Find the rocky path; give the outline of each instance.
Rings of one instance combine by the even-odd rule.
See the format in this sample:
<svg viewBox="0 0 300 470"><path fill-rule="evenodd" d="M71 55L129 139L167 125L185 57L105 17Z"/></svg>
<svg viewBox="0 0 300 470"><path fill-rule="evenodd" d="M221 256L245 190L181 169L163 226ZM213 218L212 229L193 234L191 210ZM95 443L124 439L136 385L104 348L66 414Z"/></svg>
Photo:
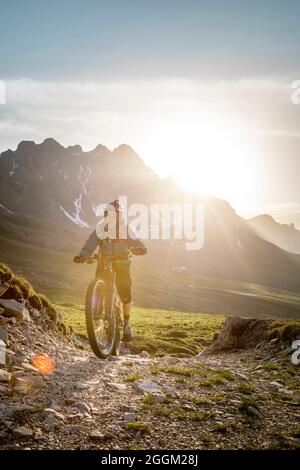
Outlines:
<svg viewBox="0 0 300 470"><path fill-rule="evenodd" d="M45 336L46 352L56 361L56 370L45 377L32 367L28 356L19 366L13 366L13 372L17 379L9 384L3 376L0 385L0 406L1 440L0 449L214 449L295 448L300 446L299 370L273 357L267 361L256 352L235 353L191 358L177 358L171 357L151 358L145 351L139 355L127 355L100 360L88 351L77 349L68 343L55 341ZM32 348L32 354L41 350L41 343Z"/></svg>

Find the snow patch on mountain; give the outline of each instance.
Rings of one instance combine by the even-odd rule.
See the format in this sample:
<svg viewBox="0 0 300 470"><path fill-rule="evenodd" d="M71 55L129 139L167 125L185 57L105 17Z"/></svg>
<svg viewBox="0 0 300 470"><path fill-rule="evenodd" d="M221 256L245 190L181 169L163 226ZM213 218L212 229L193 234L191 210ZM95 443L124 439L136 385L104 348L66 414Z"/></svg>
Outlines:
<svg viewBox="0 0 300 470"><path fill-rule="evenodd" d="M64 206L59 205L60 208L63 212L74 224L78 225L83 228L86 227L90 227L90 225L82 219L80 213L81 213L82 205L82 193L80 193L79 197L75 199L74 203L75 209L75 213L71 214L62 207Z"/></svg>
<svg viewBox="0 0 300 470"><path fill-rule="evenodd" d="M4 206L5 205L0 204L0 207L7 212L11 214L14 214L14 212L13 212Z"/></svg>
<svg viewBox="0 0 300 470"><path fill-rule="evenodd" d="M80 165L79 180L81 184L81 188L84 194L90 203L93 211L96 216L98 216L98 206L92 199L88 191L87 186L90 177L92 173L91 167L87 166L85 170L81 164Z"/></svg>
<svg viewBox="0 0 300 470"><path fill-rule="evenodd" d="M9 171L10 176L13 176L15 173L15 171L19 166L15 159L12 160L13 165L12 170Z"/></svg>
<svg viewBox="0 0 300 470"><path fill-rule="evenodd" d="M236 243L239 249L244 250L244 247L243 247L240 239L238 237L236 240Z"/></svg>
<svg viewBox="0 0 300 470"><path fill-rule="evenodd" d="M238 293L241 295L253 297L258 297L258 295L253 293L241 292Z"/></svg>
<svg viewBox="0 0 300 470"><path fill-rule="evenodd" d="M59 169L58 172L58 174L62 174L62 175L64 179L65 182L68 178L68 175L65 169Z"/></svg>

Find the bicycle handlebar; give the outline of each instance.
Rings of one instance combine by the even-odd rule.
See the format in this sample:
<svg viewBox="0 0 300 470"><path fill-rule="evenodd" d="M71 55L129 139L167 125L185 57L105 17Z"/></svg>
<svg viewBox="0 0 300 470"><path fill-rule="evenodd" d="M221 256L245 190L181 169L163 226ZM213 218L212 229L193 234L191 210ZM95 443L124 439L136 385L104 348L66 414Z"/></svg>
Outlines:
<svg viewBox="0 0 300 470"><path fill-rule="evenodd" d="M110 262L128 259L128 258L133 256L133 255L130 251L128 254L124 255L109 255L101 256L101 254L99 255L96 254L91 257L86 258L86 262L89 264L90 264L99 260L103 261L104 262Z"/></svg>

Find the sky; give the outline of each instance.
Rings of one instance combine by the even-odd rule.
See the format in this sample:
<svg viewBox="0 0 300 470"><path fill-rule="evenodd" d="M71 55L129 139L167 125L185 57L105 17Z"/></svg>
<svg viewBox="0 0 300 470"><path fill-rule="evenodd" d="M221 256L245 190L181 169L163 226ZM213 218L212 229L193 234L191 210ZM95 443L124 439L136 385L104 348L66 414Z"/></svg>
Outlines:
<svg viewBox="0 0 300 470"><path fill-rule="evenodd" d="M163 178L171 174L188 187L226 199L243 215L250 215L264 211L271 213L279 220L300 223L300 105L292 102L300 75L299 57L300 31L299 25L300 1L293 1L193 0L151 1L52 0L0 1L0 103L5 90L5 104L0 104L0 150L15 149L20 140L41 141L50 136L67 145L78 143L88 150L101 143L112 149L125 141Z"/></svg>

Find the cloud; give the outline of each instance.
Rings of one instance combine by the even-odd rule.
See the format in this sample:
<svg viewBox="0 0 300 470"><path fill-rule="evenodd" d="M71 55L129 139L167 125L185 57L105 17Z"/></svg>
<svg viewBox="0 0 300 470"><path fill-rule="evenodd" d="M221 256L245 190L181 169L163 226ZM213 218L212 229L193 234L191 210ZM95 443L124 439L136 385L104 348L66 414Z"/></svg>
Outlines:
<svg viewBox="0 0 300 470"><path fill-rule="evenodd" d="M278 201L296 201L300 199L298 176L299 170L300 105L293 105L291 100L293 80L288 77L268 77L221 81L208 81L171 77L145 80L95 81L38 81L27 79L6 81L6 105L0 105L0 151L16 147L21 140L43 141L46 137L53 137L64 145L80 144L87 151L101 143L112 149L124 142L130 144L153 169L163 176L173 171L178 175L183 169L182 160L188 168L188 178L192 170L198 185L203 168L199 164L199 159L210 160L209 155L215 153L223 163L218 166L211 162L211 166L214 171L215 186L222 192L224 175L220 168L226 169L231 173L236 172L235 180L241 185L231 185L233 190L219 195L234 203L236 208L252 204L260 206ZM240 166L245 170L238 173L233 160L230 165L231 150L238 152ZM247 173L251 166L255 169L255 176ZM243 188L250 193L243 196Z"/></svg>
<svg viewBox="0 0 300 470"><path fill-rule="evenodd" d="M66 145L80 143L84 148L89 149L101 143L113 148L122 142L128 142L150 161L151 155L155 149L153 142L160 143L162 131L166 136L166 141L171 139L176 142L178 130L184 128L188 138L189 131L201 136L201 126L211 118L211 127L215 126L217 132L227 132L232 134L291 136L300 136L299 120L300 106L291 105L292 81L287 77L278 78L267 77L263 78L246 78L233 81L204 81L180 78L165 78L146 80L108 81L36 81L31 79L13 80L6 81L7 104L0 107L0 134L2 150L9 146L15 147L21 139L40 141L51 135Z"/></svg>

